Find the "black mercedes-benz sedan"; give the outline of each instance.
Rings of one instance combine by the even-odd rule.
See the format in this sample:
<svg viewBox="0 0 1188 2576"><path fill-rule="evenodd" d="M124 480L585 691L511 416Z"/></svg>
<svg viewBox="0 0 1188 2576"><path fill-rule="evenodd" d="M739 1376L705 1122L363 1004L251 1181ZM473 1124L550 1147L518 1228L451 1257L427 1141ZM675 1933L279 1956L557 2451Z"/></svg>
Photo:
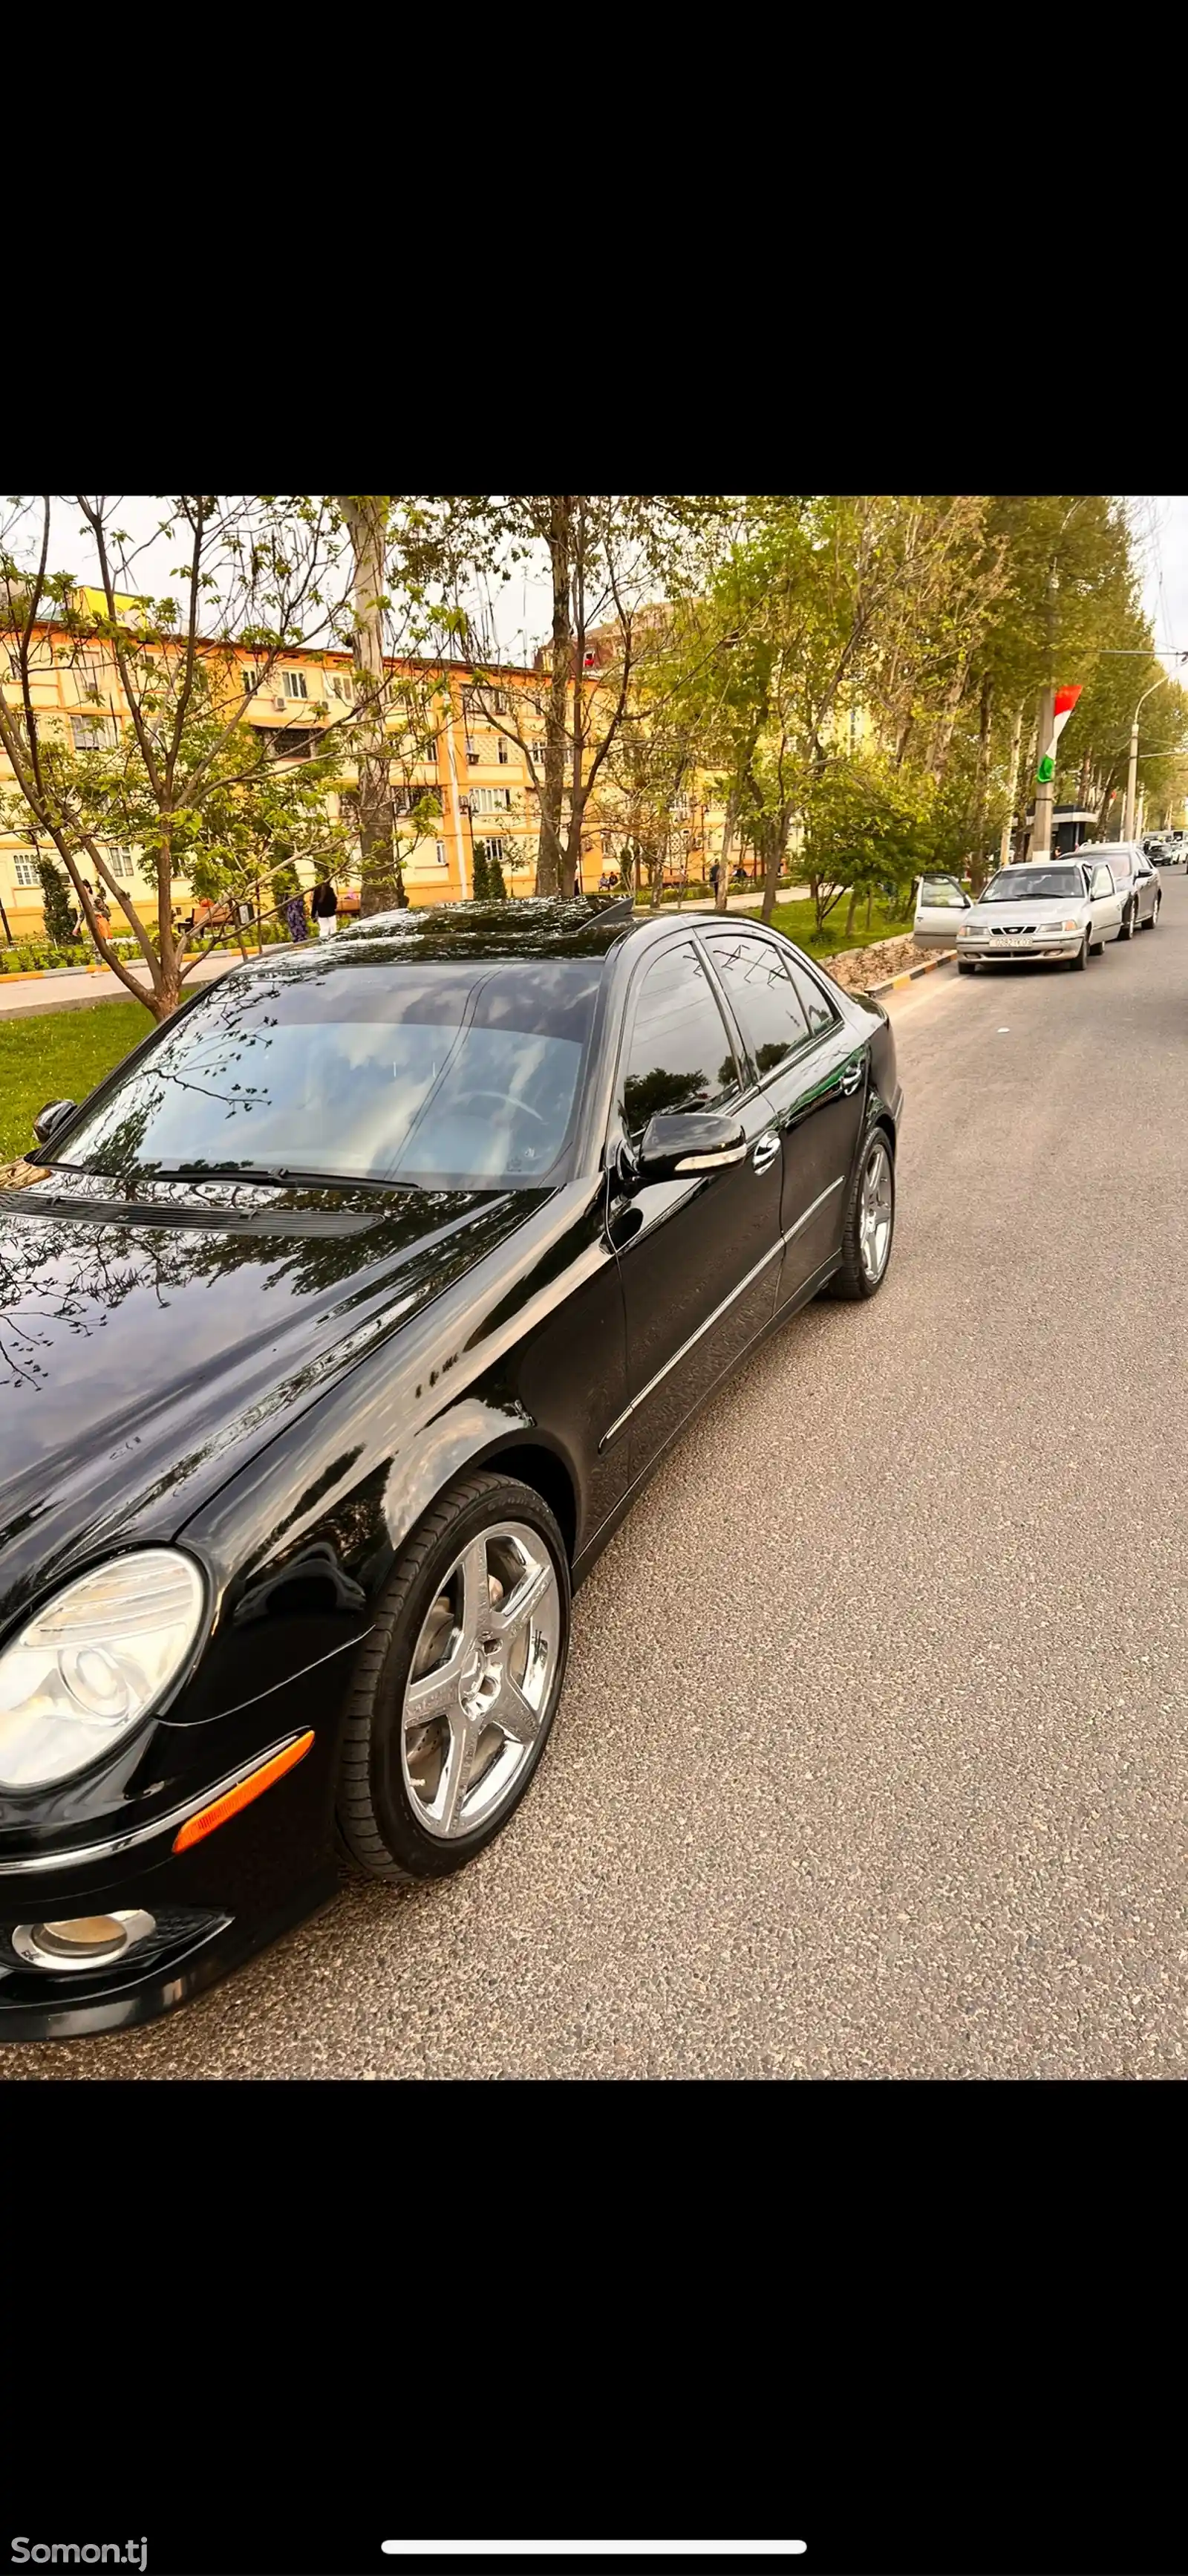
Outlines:
<svg viewBox="0 0 1188 2576"><path fill-rule="evenodd" d="M891 1030L879 1004L845 995L781 936L746 919L634 917L629 904L459 905L371 919L333 940L238 966L148 1037L89 1098L42 1112L27 1179L0 1200L0 2036L68 2036L129 2025L182 2003L327 1899L345 1862L389 1881L454 1871L508 1821L541 1758L564 1680L572 1593L690 1414L757 1339L823 1288L859 1300L880 1288L892 1246L899 1089Z"/></svg>

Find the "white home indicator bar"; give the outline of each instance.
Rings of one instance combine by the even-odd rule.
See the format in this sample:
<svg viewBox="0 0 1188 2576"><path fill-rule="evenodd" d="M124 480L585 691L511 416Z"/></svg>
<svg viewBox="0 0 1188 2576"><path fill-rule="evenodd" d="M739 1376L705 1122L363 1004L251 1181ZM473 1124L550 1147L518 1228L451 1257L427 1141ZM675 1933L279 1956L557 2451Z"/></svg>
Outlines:
<svg viewBox="0 0 1188 2576"><path fill-rule="evenodd" d="M441 2541L385 2540L382 2553L397 2557L468 2559L483 2557L567 2557L572 2558L637 2557L650 2558L697 2557L721 2561L742 2558L775 2558L806 2553L807 2544L803 2539L710 2541L702 2540L499 2540Z"/></svg>

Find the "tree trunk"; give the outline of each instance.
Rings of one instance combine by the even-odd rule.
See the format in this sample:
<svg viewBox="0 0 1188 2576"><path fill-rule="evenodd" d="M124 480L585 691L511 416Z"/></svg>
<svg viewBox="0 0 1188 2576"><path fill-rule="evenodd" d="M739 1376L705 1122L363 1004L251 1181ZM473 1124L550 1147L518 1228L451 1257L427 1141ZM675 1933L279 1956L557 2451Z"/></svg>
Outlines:
<svg viewBox="0 0 1188 2576"><path fill-rule="evenodd" d="M1010 861L1014 827L1015 801L1018 776L1019 756L1024 708L1021 704L1016 712L1013 724L1007 797L1007 811L1000 842L999 865L1004 868Z"/></svg>
<svg viewBox="0 0 1188 2576"><path fill-rule="evenodd" d="M845 935L848 940L853 934L856 909L859 897L859 888L856 883L851 889L845 931Z"/></svg>
<svg viewBox="0 0 1188 2576"><path fill-rule="evenodd" d="M764 883L761 918L764 923L770 923L774 911L786 835L786 825L782 832L777 825L773 825L765 852Z"/></svg>
<svg viewBox="0 0 1188 2576"><path fill-rule="evenodd" d="M729 887L730 861L736 829L739 801L737 788L732 785L728 798L723 827L719 877L715 895L715 910L721 913L726 912Z"/></svg>
<svg viewBox="0 0 1188 2576"><path fill-rule="evenodd" d="M361 916L407 906L394 827L390 761L385 731L385 671L382 599L384 591L388 501L386 496L338 497L350 539L354 562L354 664L356 693L364 712L359 724L358 803L361 855Z"/></svg>
<svg viewBox="0 0 1188 2576"><path fill-rule="evenodd" d="M568 691L573 674L573 645L571 603L571 562L573 507L571 496L552 496L548 542L552 577L551 685L547 709L544 771L540 801L540 829L535 892L540 896L556 897L563 891L561 828L567 736Z"/></svg>
<svg viewBox="0 0 1188 2576"><path fill-rule="evenodd" d="M982 845L985 835L990 765L991 739L991 718L993 702L993 676L988 672L983 675L979 699L979 732L978 747L975 848L979 862L982 856Z"/></svg>

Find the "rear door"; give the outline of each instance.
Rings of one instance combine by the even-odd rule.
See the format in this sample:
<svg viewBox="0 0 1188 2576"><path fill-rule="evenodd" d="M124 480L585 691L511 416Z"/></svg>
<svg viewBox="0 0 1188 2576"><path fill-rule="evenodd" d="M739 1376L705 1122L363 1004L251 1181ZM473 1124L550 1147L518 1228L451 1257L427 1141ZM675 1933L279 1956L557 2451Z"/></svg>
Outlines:
<svg viewBox="0 0 1188 2576"><path fill-rule="evenodd" d="M641 966L629 996L607 1159L613 1171L620 1138L637 1143L652 1115L675 1110L728 1110L738 1115L748 1143L744 1160L723 1169L657 1182L617 1196L612 1182L608 1227L620 1264L626 1312L628 1404L603 1435L602 1447L629 1436L632 1480L676 1433L689 1412L771 1318L780 1258L781 1154L765 1098L753 1085L706 965L691 937L665 945Z"/></svg>
<svg viewBox="0 0 1188 2576"><path fill-rule="evenodd" d="M864 1104L867 1065L864 1042L854 1037L825 988L785 942L748 924L746 930L706 932L704 941L739 1027L757 1079L757 1095L767 1103L767 1128L779 1137L781 1161L780 1231L784 1248L777 1304L785 1303L836 1248L840 1239L848 1181Z"/></svg>
<svg viewBox="0 0 1188 2576"><path fill-rule="evenodd" d="M947 874L923 875L920 882L913 928L913 935L918 945L929 947L949 947L955 945L957 923L970 904L957 879Z"/></svg>
<svg viewBox="0 0 1188 2576"><path fill-rule="evenodd" d="M788 950L787 964L808 1019L813 1043L802 1068L806 1079L785 1133L785 1247L778 1302L785 1303L839 1247L859 1136L865 1119L870 1063L868 1042L845 1020L839 996L797 952Z"/></svg>

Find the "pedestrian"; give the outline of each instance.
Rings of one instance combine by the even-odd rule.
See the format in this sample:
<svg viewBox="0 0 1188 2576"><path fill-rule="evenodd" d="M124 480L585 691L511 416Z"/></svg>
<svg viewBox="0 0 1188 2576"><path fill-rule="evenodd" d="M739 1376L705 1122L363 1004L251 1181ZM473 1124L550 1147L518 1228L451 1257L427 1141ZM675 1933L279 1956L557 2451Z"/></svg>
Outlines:
<svg viewBox="0 0 1188 2576"><path fill-rule="evenodd" d="M96 931L110 932L110 920L107 914L106 900L88 881L84 881L84 890L95 918L96 928L92 930L90 914L84 905L84 918L92 954L87 973L92 975L102 971L103 962Z"/></svg>
<svg viewBox="0 0 1188 2576"><path fill-rule="evenodd" d="M304 942L308 937L308 925L303 894L299 890L285 901L285 916L291 939L295 942Z"/></svg>
<svg viewBox="0 0 1188 2576"><path fill-rule="evenodd" d="M335 935L337 924L338 898L333 884L328 879L315 887L310 909L317 923L319 939Z"/></svg>
<svg viewBox="0 0 1188 2576"><path fill-rule="evenodd" d="M711 889L716 898L720 877L720 865L716 862L711 865L709 872L709 880Z"/></svg>

